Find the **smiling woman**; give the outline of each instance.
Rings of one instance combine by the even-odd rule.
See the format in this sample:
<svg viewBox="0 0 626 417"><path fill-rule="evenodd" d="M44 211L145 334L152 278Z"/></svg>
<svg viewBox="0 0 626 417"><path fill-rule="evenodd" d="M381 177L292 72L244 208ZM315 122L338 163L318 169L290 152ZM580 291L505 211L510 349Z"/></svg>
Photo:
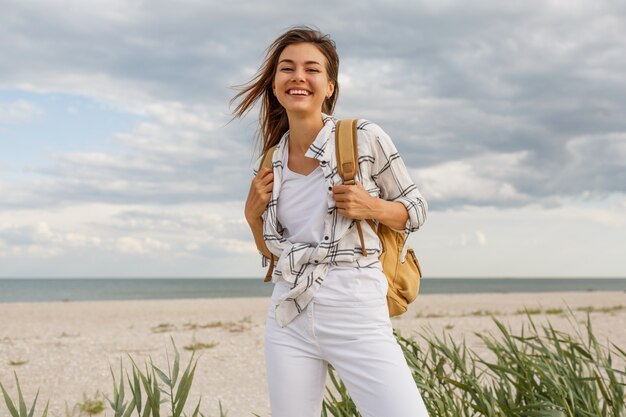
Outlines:
<svg viewBox="0 0 626 417"><path fill-rule="evenodd" d="M261 99L260 120L263 153L276 146L271 156L272 168L260 168L252 182L246 203L245 214L265 265L269 259L277 259L272 278L275 283L265 329L265 355L272 417L319 417L321 409L328 364L338 372L360 412L365 417L386 416L424 417L428 414L399 345L394 337L386 301L387 281L378 258L382 250L377 234L365 227L361 239L354 225L366 218L410 234L425 222L426 203L410 178L404 164L390 138L380 127L366 120L358 120L356 138L360 161L356 185L345 184L338 173L335 152L336 120L331 116L338 96L338 78L339 60L334 43L328 36L308 27L296 27L283 34L269 47L266 59L257 76L234 97L241 100L234 112L240 118Z"/></svg>

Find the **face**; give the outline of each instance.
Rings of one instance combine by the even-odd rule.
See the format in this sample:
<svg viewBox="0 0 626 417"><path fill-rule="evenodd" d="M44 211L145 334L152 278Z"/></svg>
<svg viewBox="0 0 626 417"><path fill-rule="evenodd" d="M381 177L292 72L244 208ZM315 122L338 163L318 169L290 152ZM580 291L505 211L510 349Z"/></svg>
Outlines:
<svg viewBox="0 0 626 417"><path fill-rule="evenodd" d="M280 103L288 113L311 114L320 113L324 101L334 92L334 83L329 81L326 68L327 61L322 52L314 45L310 43L300 43L287 46L279 56L276 72L273 82L274 93Z"/></svg>

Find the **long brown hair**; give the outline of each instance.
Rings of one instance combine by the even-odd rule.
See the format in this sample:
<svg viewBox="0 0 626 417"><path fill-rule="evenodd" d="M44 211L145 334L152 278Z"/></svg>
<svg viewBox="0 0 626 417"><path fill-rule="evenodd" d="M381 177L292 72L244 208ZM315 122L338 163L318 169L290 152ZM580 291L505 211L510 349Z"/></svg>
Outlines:
<svg viewBox="0 0 626 417"><path fill-rule="evenodd" d="M329 80L334 83L334 93L323 102L322 112L331 115L334 110L339 91L338 79L339 61L335 43L328 35L322 34L319 30L306 26L294 26L281 35L267 48L264 61L254 77L248 83L235 87L242 90L231 99L231 104L241 98L233 113L235 117L243 117L254 105L261 98L261 105L259 116L260 129L257 135L257 140L260 139L262 153L279 142L282 136L289 128L287 113L272 92L272 83L276 72L279 56L288 45L304 42L314 44L325 57L327 62L326 70Z"/></svg>

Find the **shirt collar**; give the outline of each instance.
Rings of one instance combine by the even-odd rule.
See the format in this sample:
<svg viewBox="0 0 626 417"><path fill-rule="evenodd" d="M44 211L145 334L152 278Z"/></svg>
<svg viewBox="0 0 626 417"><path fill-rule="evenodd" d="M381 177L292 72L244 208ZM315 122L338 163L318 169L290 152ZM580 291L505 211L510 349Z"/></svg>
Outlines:
<svg viewBox="0 0 626 417"><path fill-rule="evenodd" d="M324 125L311 145L305 155L307 157L317 159L321 161L329 162L329 158L328 154L330 139L334 135L335 129L335 121L333 117L322 113Z"/></svg>

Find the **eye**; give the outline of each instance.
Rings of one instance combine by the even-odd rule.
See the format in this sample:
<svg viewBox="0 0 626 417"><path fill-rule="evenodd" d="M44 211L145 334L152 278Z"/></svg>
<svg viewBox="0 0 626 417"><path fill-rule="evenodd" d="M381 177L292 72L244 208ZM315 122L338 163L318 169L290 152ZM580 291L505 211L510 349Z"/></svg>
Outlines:
<svg viewBox="0 0 626 417"><path fill-rule="evenodd" d="M306 71L314 73L319 73L320 71L318 69L314 68L310 68Z"/></svg>
<svg viewBox="0 0 626 417"><path fill-rule="evenodd" d="M289 67L284 67L280 69L282 70L280 71L290 71L293 69Z"/></svg>

